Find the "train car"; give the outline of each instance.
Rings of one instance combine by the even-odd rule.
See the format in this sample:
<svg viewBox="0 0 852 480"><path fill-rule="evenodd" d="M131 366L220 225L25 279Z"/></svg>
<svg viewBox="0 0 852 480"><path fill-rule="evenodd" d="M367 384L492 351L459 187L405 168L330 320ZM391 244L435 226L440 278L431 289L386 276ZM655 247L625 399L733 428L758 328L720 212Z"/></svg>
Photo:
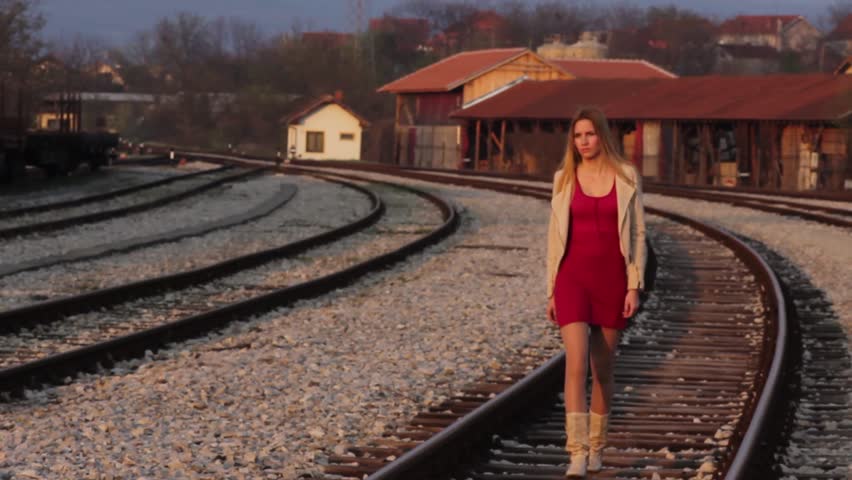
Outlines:
<svg viewBox="0 0 852 480"><path fill-rule="evenodd" d="M105 130L85 131L81 130L82 110L79 95L63 94L44 100L42 107L55 110L53 121L45 128L28 128L31 124L29 111L25 93L19 89L15 90L7 84L0 84L0 182L11 183L25 174L26 165L43 169L48 176L66 175L75 170L83 163L88 163L90 170L96 170L109 162L119 144L119 134Z"/></svg>

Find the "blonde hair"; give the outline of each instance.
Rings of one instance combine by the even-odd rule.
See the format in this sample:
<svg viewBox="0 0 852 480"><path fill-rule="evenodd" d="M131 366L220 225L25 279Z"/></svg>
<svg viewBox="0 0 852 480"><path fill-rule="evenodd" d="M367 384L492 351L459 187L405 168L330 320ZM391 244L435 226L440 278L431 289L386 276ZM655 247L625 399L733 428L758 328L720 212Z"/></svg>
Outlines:
<svg viewBox="0 0 852 480"><path fill-rule="evenodd" d="M575 127L578 121L587 120L591 122L600 142L604 162L614 170L616 174L630 184L635 182L625 174L623 166L628 165L632 168L632 164L628 162L620 152L614 136L604 114L598 107L580 107L573 117L568 135L568 140L564 156L559 168L563 170L563 182L558 191L574 179L576 166L582 161L582 157L576 147L574 140Z"/></svg>

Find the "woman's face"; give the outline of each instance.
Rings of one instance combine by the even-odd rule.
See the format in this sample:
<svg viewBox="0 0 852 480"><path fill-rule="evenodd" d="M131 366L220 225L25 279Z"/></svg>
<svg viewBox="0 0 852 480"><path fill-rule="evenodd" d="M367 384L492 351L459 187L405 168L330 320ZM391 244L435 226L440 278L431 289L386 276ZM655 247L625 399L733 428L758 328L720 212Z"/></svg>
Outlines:
<svg viewBox="0 0 852 480"><path fill-rule="evenodd" d="M582 119L575 122L573 143L583 159L592 159L597 158L601 151L601 147L597 133L592 122L587 119Z"/></svg>

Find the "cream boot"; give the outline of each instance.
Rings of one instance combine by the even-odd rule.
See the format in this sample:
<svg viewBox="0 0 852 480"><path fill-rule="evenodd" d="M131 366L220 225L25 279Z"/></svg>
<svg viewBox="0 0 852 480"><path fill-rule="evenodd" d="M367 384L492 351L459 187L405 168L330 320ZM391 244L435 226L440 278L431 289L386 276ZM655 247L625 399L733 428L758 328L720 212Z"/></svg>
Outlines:
<svg viewBox="0 0 852 480"><path fill-rule="evenodd" d="M570 456L570 464L566 472L566 477L581 478L585 476L587 468L587 460L589 443L588 433L589 423L589 415L586 413L576 413L572 412L566 414L565 426L566 430L566 451Z"/></svg>
<svg viewBox="0 0 852 480"><path fill-rule="evenodd" d="M589 422L589 445L588 472L597 472L601 470L602 466L602 453L607 441L607 434L609 419L609 415L600 415L590 411Z"/></svg>

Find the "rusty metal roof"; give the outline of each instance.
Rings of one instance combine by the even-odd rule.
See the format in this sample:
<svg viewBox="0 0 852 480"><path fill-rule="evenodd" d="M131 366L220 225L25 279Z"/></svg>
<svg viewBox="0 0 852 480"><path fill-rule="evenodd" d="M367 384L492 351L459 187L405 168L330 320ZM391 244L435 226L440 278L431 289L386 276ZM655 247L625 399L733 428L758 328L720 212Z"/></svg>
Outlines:
<svg viewBox="0 0 852 480"><path fill-rule="evenodd" d="M641 119L652 120L768 120L831 121L849 117L852 112L852 75L809 74L803 75L681 77L676 79L590 79L535 81L526 81L482 102L453 113L450 117L474 119L521 119L570 120L577 107L591 105L601 107L609 118L627 120Z"/></svg>
<svg viewBox="0 0 852 480"><path fill-rule="evenodd" d="M677 78L675 74L644 60L622 59L548 59L548 62L577 78Z"/></svg>
<svg viewBox="0 0 852 480"><path fill-rule="evenodd" d="M450 91L462 85L468 81L489 71L528 52L526 48L507 48L503 49L491 49L462 52L446 58L387 84L379 88L377 92L405 93L416 92L443 92Z"/></svg>

